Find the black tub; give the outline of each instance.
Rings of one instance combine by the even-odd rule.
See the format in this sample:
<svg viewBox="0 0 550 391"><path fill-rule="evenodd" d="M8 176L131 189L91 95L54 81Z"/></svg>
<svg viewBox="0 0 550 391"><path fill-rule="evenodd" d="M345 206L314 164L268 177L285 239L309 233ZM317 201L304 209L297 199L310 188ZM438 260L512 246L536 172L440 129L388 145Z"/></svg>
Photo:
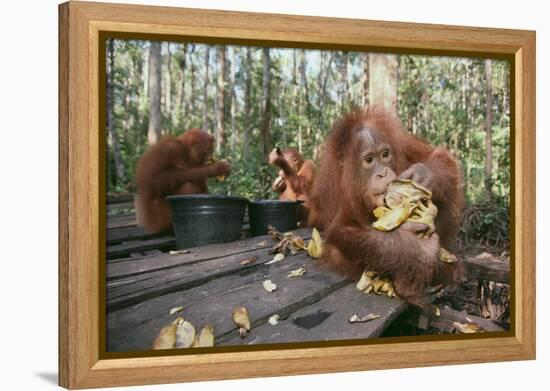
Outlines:
<svg viewBox="0 0 550 391"><path fill-rule="evenodd" d="M172 212L172 218L176 239L177 248L181 249L215 243L223 243L239 240L248 199L234 196L199 194L193 195L179 195L166 197L170 204Z"/></svg>
<svg viewBox="0 0 550 391"><path fill-rule="evenodd" d="M302 201L261 200L257 201L251 201L249 204L249 218L252 236L267 235L267 226L271 225L281 232L292 230L297 228L298 216L298 207Z"/></svg>

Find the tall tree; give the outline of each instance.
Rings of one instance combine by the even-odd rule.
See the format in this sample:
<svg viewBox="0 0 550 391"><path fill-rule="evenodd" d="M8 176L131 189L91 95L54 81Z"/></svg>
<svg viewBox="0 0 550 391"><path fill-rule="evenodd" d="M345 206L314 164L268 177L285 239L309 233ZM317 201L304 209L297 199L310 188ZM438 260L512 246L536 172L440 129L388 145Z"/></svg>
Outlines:
<svg viewBox="0 0 550 391"><path fill-rule="evenodd" d="M237 136L236 115L238 108L237 108L236 85L236 73L237 63L236 65L237 58L236 51L236 47L232 47L231 51L230 66L230 79L229 83L230 97L231 137L231 151L234 152L237 140Z"/></svg>
<svg viewBox="0 0 550 391"><path fill-rule="evenodd" d="M295 107L295 112L297 115L298 132L297 133L298 141L297 139L298 149L301 154L302 153L303 147L303 115L303 101L302 86L297 79L299 79L298 75L302 73L300 71L300 67L298 64L298 49L293 49L292 54L293 63L292 72L292 77L293 103Z"/></svg>
<svg viewBox="0 0 550 391"><path fill-rule="evenodd" d="M362 67L361 100L361 105L364 107L369 104L368 96L369 92L369 53L362 53Z"/></svg>
<svg viewBox="0 0 550 391"><path fill-rule="evenodd" d="M195 44L190 44L190 49L188 54L189 58L190 78L190 89L189 98L185 100L186 104L186 108L185 112L189 117L188 124L188 128L197 127L195 120L196 110L196 103L197 99L195 95L196 87L196 75L195 77L196 70L196 66L194 60L194 53L196 48Z"/></svg>
<svg viewBox="0 0 550 391"><path fill-rule="evenodd" d="M492 148L492 124L493 120L492 111L492 63L490 59L485 59L485 81L486 85L485 88L486 96L485 103L486 107L485 126L485 181L486 199L491 202L492 198L492 161L493 157Z"/></svg>
<svg viewBox="0 0 550 391"><path fill-rule="evenodd" d="M225 85L226 51L225 45L219 45L217 52L217 66L218 70L217 81L217 98L216 102L217 106L216 113L216 152L221 155L223 147L224 150L226 141L225 128Z"/></svg>
<svg viewBox="0 0 550 391"><path fill-rule="evenodd" d="M148 78L149 113L149 122L147 134L148 142L151 145L157 142L161 134L161 43L157 41L152 41L150 47Z"/></svg>
<svg viewBox="0 0 550 391"><path fill-rule="evenodd" d="M252 127L251 109L252 67L252 50L249 46L246 49L245 74L245 87L244 110L243 144L243 151L242 156L245 161L248 161L249 150L249 146L250 130Z"/></svg>
<svg viewBox="0 0 550 391"><path fill-rule="evenodd" d="M347 51L343 51L340 57L339 70L340 79L339 88L340 110L341 112L345 111L349 103L349 91L348 70L349 54Z"/></svg>
<svg viewBox="0 0 550 391"><path fill-rule="evenodd" d="M319 95L319 129L324 125L324 119L326 115L325 110L325 106L327 99L327 93L326 93L328 81L331 75L332 68L332 64L334 60L335 56L333 52L329 52L329 60L326 66L326 70L323 72L324 76L319 87L320 90Z"/></svg>
<svg viewBox="0 0 550 391"><path fill-rule="evenodd" d="M141 73L142 91L139 107L140 112L144 112L148 110L148 94L149 64L149 60L150 50L143 50L143 72Z"/></svg>
<svg viewBox="0 0 550 391"><path fill-rule="evenodd" d="M265 46L262 50L263 57L262 59L263 63L262 84L262 110L261 117L262 119L260 132L262 141L264 161L268 157L271 146L270 124L271 98L271 90L270 83L271 85L270 64L270 49Z"/></svg>
<svg viewBox="0 0 550 391"><path fill-rule="evenodd" d="M310 121L311 117L311 107L309 95L309 91L306 70L307 72L307 64L306 53L304 49L300 49L300 79L301 93L303 97L302 102L302 106L305 106L305 110L306 114L305 118L306 122L306 132L309 139L311 129Z"/></svg>
<svg viewBox="0 0 550 391"><path fill-rule="evenodd" d="M170 49L170 43L166 43L167 60L166 67L166 72L164 72L165 76L165 94L164 105L165 109L166 117L171 118L172 114L171 93L171 86L172 82L171 67L172 57Z"/></svg>
<svg viewBox="0 0 550 391"><path fill-rule="evenodd" d="M308 118L310 117L310 107L311 105L309 95L309 90L307 78L307 64L306 53L303 48L300 52L300 83L303 95L304 93L305 102L304 102Z"/></svg>
<svg viewBox="0 0 550 391"><path fill-rule="evenodd" d="M299 118L305 118L306 133L309 139L310 133L310 107L308 86L307 79L306 70L307 66L306 59L305 50L301 48L299 58L300 88L300 111ZM300 123L299 134L300 132L299 143L299 151L302 152L303 150L302 129L303 119ZM305 117L304 114L304 107L305 109Z"/></svg>
<svg viewBox="0 0 550 391"><path fill-rule="evenodd" d="M397 112L397 55L370 53L369 58L369 100L370 104L378 105L389 111Z"/></svg>
<svg viewBox="0 0 550 391"><path fill-rule="evenodd" d="M185 77L187 62L187 52L188 44L184 43L181 47L181 51L180 56L178 59L178 65L179 65L181 81L180 82L179 87L176 98L176 103L178 115L178 122L179 126L183 126L184 121L186 113L186 103L187 101L185 95Z"/></svg>
<svg viewBox="0 0 550 391"><path fill-rule="evenodd" d="M109 38L107 45L107 58L108 58L106 74L107 83L106 88L107 102L107 123L108 145L111 150L114 166L114 178L111 174L112 183L116 186L120 184L124 181L124 168L120 153L120 147L118 139L118 135L114 123L114 108L115 104L114 99L114 79L115 57L114 40Z"/></svg>
<svg viewBox="0 0 550 391"><path fill-rule="evenodd" d="M322 112L322 110L324 97L322 93L323 87L323 81L325 72L327 52L323 51L319 51L319 69L317 75L317 105Z"/></svg>
<svg viewBox="0 0 550 391"><path fill-rule="evenodd" d="M208 97L209 75L209 66L210 48L208 45L205 50L204 74L203 87L203 124L202 128L205 130L209 130L208 107Z"/></svg>

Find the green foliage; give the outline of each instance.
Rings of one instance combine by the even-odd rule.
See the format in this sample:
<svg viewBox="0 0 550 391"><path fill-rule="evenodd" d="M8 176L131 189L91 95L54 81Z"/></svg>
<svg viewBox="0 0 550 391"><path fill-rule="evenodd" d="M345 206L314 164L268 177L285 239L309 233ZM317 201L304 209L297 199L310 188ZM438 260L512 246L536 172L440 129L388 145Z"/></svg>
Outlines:
<svg viewBox="0 0 550 391"><path fill-rule="evenodd" d="M501 202L477 205L467 207L464 214L463 223L459 233L459 239L461 246L465 247L475 244L479 244L501 248L509 244L510 240L509 223L509 212L508 205Z"/></svg>
<svg viewBox="0 0 550 391"><path fill-rule="evenodd" d="M506 210L510 200L510 107L509 62L492 60L492 159L491 190L487 192L485 175L486 155L485 145L486 97L486 84L483 59L470 58L400 55L398 59L397 80L397 112L406 130L434 144L446 146L460 159L465 178L464 189L468 205L487 203L487 194L491 194L491 202ZM358 52L325 51L293 49L270 49L270 70L271 104L269 134L271 142L269 146L296 147L306 157L318 162L322 143L334 120L354 106L360 106L369 99L366 55ZM253 199L276 197L269 187L278 170L267 165L261 135L263 92L262 48L227 46L223 96L224 127L226 136L222 143L222 157L232 162L232 173L224 182L209 181L210 192L240 195ZM216 133L217 83L219 71L217 60L218 46L197 44L162 43L162 134L179 134L188 129L198 127ZM149 42L114 40L114 66L111 83L114 102L113 123L120 151L124 174L118 178L114 169L114 147L111 139L108 151L108 192L134 191L133 175L137 161L147 148L148 102L147 94ZM489 212L483 219L476 219L469 227L474 238L496 223ZM235 62L235 84L231 83L231 61ZM232 123L231 98L233 89L236 98ZM499 208L498 221L503 220ZM209 61L205 62L208 49Z"/></svg>

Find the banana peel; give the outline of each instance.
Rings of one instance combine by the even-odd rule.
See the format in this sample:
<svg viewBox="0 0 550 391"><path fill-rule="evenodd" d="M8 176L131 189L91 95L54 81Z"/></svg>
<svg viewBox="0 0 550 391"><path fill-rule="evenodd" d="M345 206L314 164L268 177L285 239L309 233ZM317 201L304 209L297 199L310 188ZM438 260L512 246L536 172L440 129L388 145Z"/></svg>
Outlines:
<svg viewBox="0 0 550 391"><path fill-rule="evenodd" d="M454 328L461 333L467 333L465 334L476 333L480 333L485 331L482 327L475 323L463 323L455 321L453 324Z"/></svg>
<svg viewBox="0 0 550 391"><path fill-rule="evenodd" d="M215 178L217 182L223 182L226 178L226 176L224 175L218 175L220 176L216 176ZM214 164L219 160L211 156L208 160L208 164L210 165Z"/></svg>
<svg viewBox="0 0 550 391"><path fill-rule="evenodd" d="M154 350L169 349L173 349L176 343L176 334L177 324L180 320L183 321L183 318L177 318L176 320L161 329L155 339L153 343L152 348Z"/></svg>
<svg viewBox="0 0 550 391"><path fill-rule="evenodd" d="M359 280L356 284L357 289L364 292L365 294L374 293L379 295L385 292L389 298L396 297L395 289L391 280L386 277L382 278L377 276L377 273L373 271L369 271L365 269L362 274L361 278Z"/></svg>
<svg viewBox="0 0 550 391"><path fill-rule="evenodd" d="M386 192L384 200L386 206L378 207L372 211L377 220L371 225L376 229L385 232L390 232L406 222L417 223L423 224L427 226L427 230L418 235L421 237L429 237L435 230L435 220L438 210L431 200L432 195L431 191L411 180L403 179L398 179L390 183Z"/></svg>
<svg viewBox="0 0 550 391"><path fill-rule="evenodd" d="M246 337L247 333L251 328L251 324L248 313L247 309L244 307L238 307L233 309L232 313L232 317L233 321L239 328L239 334L242 338Z"/></svg>
<svg viewBox="0 0 550 391"><path fill-rule="evenodd" d="M386 205L391 209L397 208L405 202L415 204L420 201L425 201L432 198L432 192L423 186L409 179L396 179L390 183L386 192L385 199Z"/></svg>
<svg viewBox="0 0 550 391"><path fill-rule="evenodd" d="M176 337L175 348L187 348L192 347L195 340L196 332L194 326L190 322L186 321L182 318L178 318L176 325Z"/></svg>
<svg viewBox="0 0 550 391"><path fill-rule="evenodd" d="M307 248L308 253L310 257L316 259L321 258L324 248L324 244L319 232L316 228L313 228L312 233L312 238L309 242Z"/></svg>
<svg viewBox="0 0 550 391"><path fill-rule="evenodd" d="M444 262L452 264L453 263L457 262L457 256L445 249L446 248L441 247L439 253L439 259Z"/></svg>
<svg viewBox="0 0 550 391"><path fill-rule="evenodd" d="M390 209L386 212L374 222L372 226L376 229L382 231L387 232L392 230L398 227L402 224L408 219L412 212L417 206L405 203L394 209Z"/></svg>
<svg viewBox="0 0 550 391"><path fill-rule="evenodd" d="M214 346L214 342L215 338L214 329L213 325L209 324L206 324L202 329L196 340L197 344L196 346L199 347L210 347Z"/></svg>

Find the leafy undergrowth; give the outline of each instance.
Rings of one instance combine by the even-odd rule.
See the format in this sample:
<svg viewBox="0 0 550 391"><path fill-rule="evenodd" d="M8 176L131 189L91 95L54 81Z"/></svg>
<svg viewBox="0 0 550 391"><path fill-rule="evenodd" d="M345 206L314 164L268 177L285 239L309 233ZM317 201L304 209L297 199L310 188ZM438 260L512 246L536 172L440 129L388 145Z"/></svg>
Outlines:
<svg viewBox="0 0 550 391"><path fill-rule="evenodd" d="M459 232L457 245L458 249L477 248L482 248L495 251L509 248L510 238L510 223L509 208L493 203L492 204L474 205L467 207L464 212L462 224Z"/></svg>

